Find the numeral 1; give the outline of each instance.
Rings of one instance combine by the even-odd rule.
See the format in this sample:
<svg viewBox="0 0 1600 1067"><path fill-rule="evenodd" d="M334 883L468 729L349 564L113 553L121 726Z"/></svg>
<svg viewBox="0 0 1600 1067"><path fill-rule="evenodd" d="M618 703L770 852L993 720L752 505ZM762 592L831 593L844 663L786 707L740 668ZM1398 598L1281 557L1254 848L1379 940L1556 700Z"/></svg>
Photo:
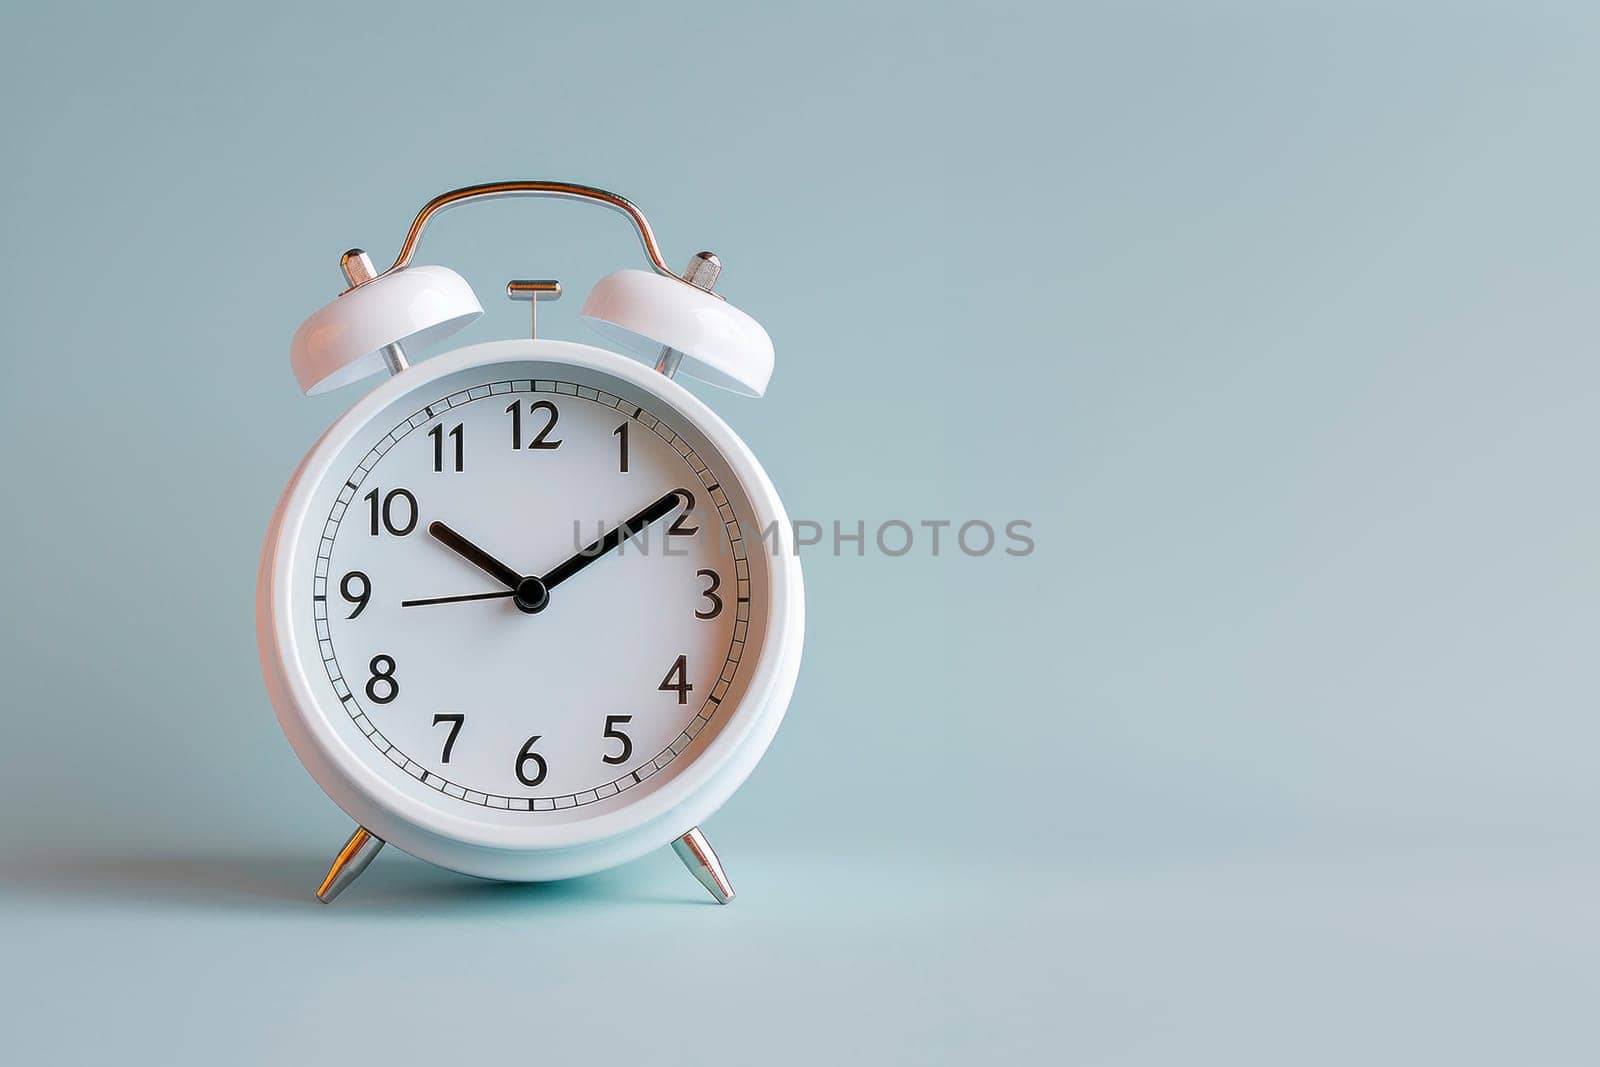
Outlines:
<svg viewBox="0 0 1600 1067"><path fill-rule="evenodd" d="M614 436L619 437L619 472L627 473L629 469L628 423L625 421L614 430Z"/></svg>

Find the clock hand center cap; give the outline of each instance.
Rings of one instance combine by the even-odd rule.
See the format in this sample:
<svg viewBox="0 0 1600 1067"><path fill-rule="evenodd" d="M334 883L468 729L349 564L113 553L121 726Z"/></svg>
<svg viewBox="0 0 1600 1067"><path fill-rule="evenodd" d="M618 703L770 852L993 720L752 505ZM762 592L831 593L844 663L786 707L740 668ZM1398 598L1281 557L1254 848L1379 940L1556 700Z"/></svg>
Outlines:
<svg viewBox="0 0 1600 1067"><path fill-rule="evenodd" d="M521 579L515 588L514 595L514 602L521 611L528 614L534 614L543 610L549 604L549 593L545 584L538 576L530 576Z"/></svg>

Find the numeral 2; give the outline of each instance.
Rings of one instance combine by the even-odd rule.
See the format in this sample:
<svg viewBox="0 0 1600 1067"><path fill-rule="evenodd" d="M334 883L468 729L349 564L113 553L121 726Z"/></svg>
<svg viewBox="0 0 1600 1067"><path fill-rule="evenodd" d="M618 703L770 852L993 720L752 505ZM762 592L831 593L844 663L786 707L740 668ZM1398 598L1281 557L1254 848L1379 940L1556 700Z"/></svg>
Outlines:
<svg viewBox="0 0 1600 1067"><path fill-rule="evenodd" d="M686 505L667 530L668 536L690 536L699 532L699 526L690 526L686 524L695 507L695 499L693 493L686 489L680 490L687 499Z"/></svg>

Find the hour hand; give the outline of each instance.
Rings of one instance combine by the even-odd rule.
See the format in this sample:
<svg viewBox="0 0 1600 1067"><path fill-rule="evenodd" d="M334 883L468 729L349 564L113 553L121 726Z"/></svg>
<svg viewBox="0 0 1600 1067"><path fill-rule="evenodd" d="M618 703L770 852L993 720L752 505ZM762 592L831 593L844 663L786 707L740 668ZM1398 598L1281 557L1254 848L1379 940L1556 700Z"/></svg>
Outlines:
<svg viewBox="0 0 1600 1067"><path fill-rule="evenodd" d="M498 560L442 522L433 520L428 527L429 535L512 590L516 590L525 577Z"/></svg>
<svg viewBox="0 0 1600 1067"><path fill-rule="evenodd" d="M663 518L689 499L687 490L673 489L545 574L542 579L545 589L551 589L574 575L602 556L617 548L625 540L632 537L647 526Z"/></svg>

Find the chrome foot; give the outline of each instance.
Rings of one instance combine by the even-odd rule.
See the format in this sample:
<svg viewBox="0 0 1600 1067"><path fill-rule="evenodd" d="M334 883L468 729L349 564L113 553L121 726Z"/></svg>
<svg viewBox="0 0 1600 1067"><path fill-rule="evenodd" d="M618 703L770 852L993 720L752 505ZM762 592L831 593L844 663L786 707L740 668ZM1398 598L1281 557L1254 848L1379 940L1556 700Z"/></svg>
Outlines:
<svg viewBox="0 0 1600 1067"><path fill-rule="evenodd" d="M384 846L384 842L362 827L358 827L337 855L316 893L317 898L324 903L331 903L360 876Z"/></svg>
<svg viewBox="0 0 1600 1067"><path fill-rule="evenodd" d="M689 870L719 904L728 904L734 899L735 893L716 854L700 829L697 826L673 842L674 851Z"/></svg>

